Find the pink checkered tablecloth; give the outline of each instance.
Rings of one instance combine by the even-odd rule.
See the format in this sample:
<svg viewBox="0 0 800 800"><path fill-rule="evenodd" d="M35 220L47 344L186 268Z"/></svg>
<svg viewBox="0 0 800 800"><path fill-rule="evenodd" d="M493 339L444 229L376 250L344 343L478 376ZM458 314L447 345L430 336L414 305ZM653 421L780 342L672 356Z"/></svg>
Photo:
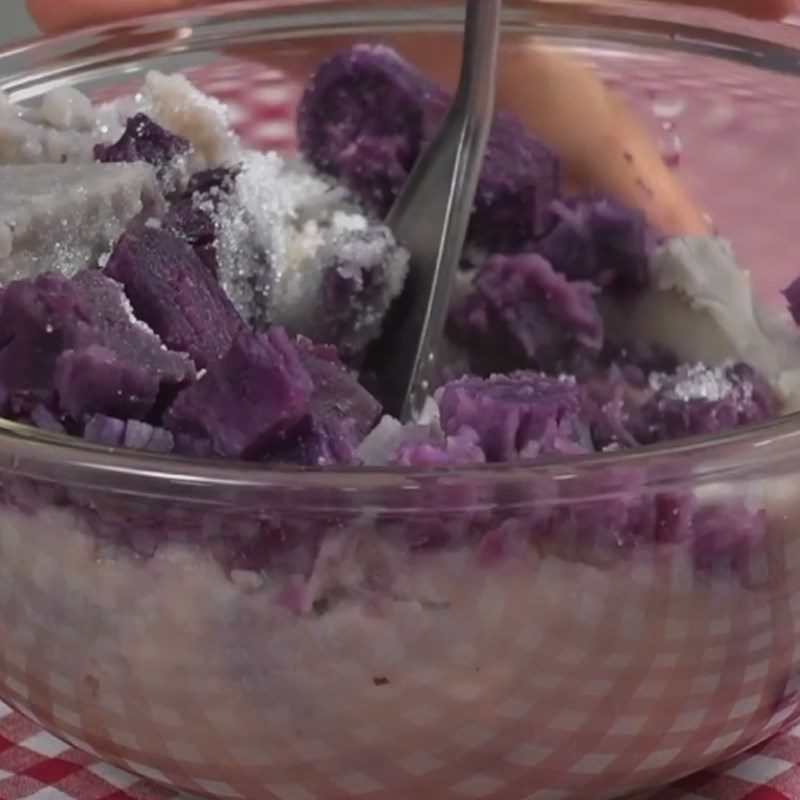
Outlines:
<svg viewBox="0 0 800 800"><path fill-rule="evenodd" d="M53 737L4 704L0 703L0 800L189 800L187 795L179 795L100 762ZM750 752L647 795L648 800L800 800L800 724ZM278 71L239 62L228 62L193 73L194 82L230 105L234 121L247 143L257 148L291 150L294 145L293 111L299 95L299 87ZM717 178L712 192L726 197L727 204L714 208L721 230L745 231L752 220L744 198L737 206L735 187L721 194ZM722 121L730 127L736 111L724 115L716 105L714 114L705 118L687 114L682 133L689 142L707 140L712 126ZM769 151L777 154L797 151L800 140L793 133L800 124L800 110L795 102L789 111L798 113L798 120L784 126L786 142L773 142ZM689 151L689 172L699 190L711 191L702 174L695 174L694 157L700 172L714 160ZM726 128L730 137L747 140L749 131ZM770 270L780 259L768 252L766 259ZM637 72L637 80L648 82L645 68ZM779 130L767 132L761 119L761 134L781 135ZM736 242L747 252L748 241ZM708 105L698 96L698 108ZM708 75L704 89L714 79ZM750 194L748 202L759 202Z"/></svg>
<svg viewBox="0 0 800 800"><path fill-rule="evenodd" d="M0 702L0 800L193 800L187 795L178 795L103 763L63 743ZM800 796L800 726L797 726L751 752L647 795L645 800L798 800Z"/></svg>

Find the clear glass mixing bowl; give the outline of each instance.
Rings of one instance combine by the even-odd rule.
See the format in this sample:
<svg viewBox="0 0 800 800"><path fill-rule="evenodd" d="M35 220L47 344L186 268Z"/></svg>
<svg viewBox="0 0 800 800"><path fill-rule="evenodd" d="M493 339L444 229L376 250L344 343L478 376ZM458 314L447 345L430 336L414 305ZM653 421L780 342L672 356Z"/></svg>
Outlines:
<svg viewBox="0 0 800 800"><path fill-rule="evenodd" d="M222 798L324 800L343 797L540 799L617 796L674 779L763 740L800 713L800 420L791 416L757 429L628 454L558 463L419 472L397 469L288 470L114 452L2 422L0 437L0 694L54 733L112 762L166 784ZM800 33L792 24L743 26L728 17L648 4L558 5L508 3L503 52L530 47L530 32L588 58L648 113L655 98L685 138L684 169L724 231L733 237L767 288L797 239L784 164L797 162L796 118ZM360 3L279 10L237 4L42 41L0 53L0 81L16 100L32 99L58 84L107 93L152 68L184 70L255 57L271 68L305 63L311 48L336 37L374 41L401 35L455 48L459 2L406 9L403 3ZM706 112L720 135L700 135ZM753 125L773 144L753 146Z"/></svg>

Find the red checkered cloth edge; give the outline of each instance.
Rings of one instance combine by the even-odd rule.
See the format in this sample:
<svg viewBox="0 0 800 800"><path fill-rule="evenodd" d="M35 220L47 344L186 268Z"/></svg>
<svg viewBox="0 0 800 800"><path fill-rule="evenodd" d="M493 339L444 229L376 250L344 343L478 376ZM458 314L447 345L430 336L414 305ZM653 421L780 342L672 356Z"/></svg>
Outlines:
<svg viewBox="0 0 800 800"><path fill-rule="evenodd" d="M190 796L177 794L98 761L43 731L33 723L0 702L0 800L193 800ZM641 797L636 800L800 800L800 725L750 752Z"/></svg>
<svg viewBox="0 0 800 800"><path fill-rule="evenodd" d="M103 763L61 741L0 702L0 800L190 800L189 796L174 793ZM800 800L800 729L799 725L746 754L676 782L671 786L641 796L636 800ZM189 76L201 88L230 105L233 122L248 145L261 149L290 150L294 144L293 112L300 90L279 71L234 62L196 71Z"/></svg>

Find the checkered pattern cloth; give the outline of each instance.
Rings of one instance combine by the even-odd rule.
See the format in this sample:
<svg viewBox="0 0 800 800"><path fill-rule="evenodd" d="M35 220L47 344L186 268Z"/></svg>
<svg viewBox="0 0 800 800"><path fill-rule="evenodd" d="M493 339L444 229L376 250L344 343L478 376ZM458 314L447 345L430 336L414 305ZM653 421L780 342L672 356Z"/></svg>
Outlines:
<svg viewBox="0 0 800 800"><path fill-rule="evenodd" d="M0 702L0 800L189 800L189 796L176 794L103 763L63 743ZM799 725L746 754L638 798L636 800L800 800L800 729ZM233 120L246 143L256 148L288 151L294 147L293 110L301 88L277 71L235 61L196 71L189 76L200 88L218 97L230 106Z"/></svg>
<svg viewBox="0 0 800 800"><path fill-rule="evenodd" d="M198 800L187 795L176 794L103 763L73 748L47 733L0 702L0 800ZM671 786L651 793L636 800L800 800L800 725L746 754L682 780Z"/></svg>

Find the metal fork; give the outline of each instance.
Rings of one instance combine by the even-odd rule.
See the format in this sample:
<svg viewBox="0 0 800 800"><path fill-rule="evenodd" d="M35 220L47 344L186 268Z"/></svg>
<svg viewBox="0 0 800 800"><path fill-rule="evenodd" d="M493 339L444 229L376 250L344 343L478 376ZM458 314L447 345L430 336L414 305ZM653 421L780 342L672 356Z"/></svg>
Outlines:
<svg viewBox="0 0 800 800"><path fill-rule="evenodd" d="M407 422L419 412L429 391L434 361L434 349L442 335L453 286L463 251L476 190L494 115L502 0L467 0L461 76L453 104L441 128L417 163L387 218L387 224L398 239L410 252L410 273L405 290L379 343L376 362L370 365L376 380L376 391L387 412Z"/></svg>

